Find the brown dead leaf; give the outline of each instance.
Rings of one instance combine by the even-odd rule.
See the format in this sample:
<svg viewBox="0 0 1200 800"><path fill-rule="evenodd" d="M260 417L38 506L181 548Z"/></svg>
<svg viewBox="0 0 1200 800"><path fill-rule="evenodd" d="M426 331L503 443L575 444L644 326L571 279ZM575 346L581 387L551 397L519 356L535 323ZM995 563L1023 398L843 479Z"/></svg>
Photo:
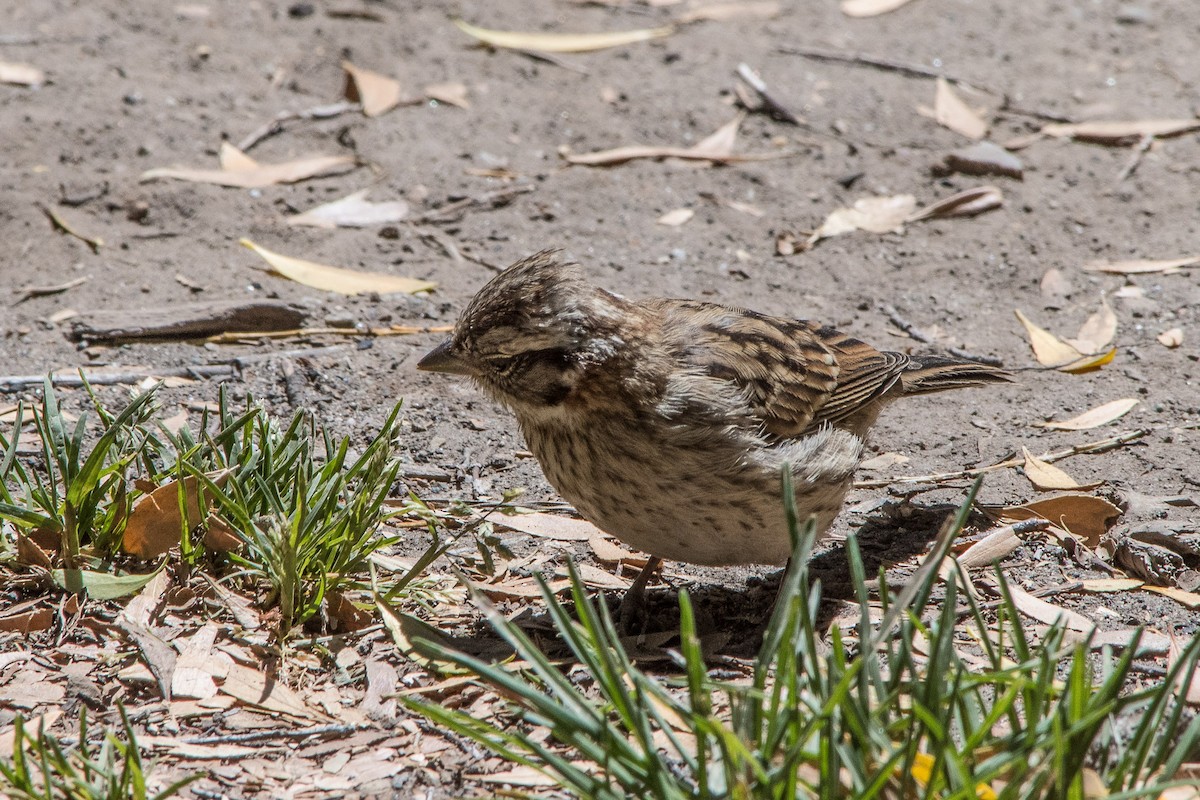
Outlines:
<svg viewBox="0 0 1200 800"><path fill-rule="evenodd" d="M227 142L223 142L221 150L221 168L216 170L184 167L172 167L152 169L142 173L139 180L143 182L159 179L173 179L239 188L261 188L281 184L288 184L315 177L345 171L355 166L356 160L351 156L316 156L275 164L260 164Z"/></svg>
<svg viewBox="0 0 1200 800"><path fill-rule="evenodd" d="M1181 328L1175 327L1162 332L1155 337L1158 342L1166 347L1173 349L1182 345L1183 341L1183 332Z"/></svg>
<svg viewBox="0 0 1200 800"><path fill-rule="evenodd" d="M595 33L575 34L536 32L523 32L490 30L472 25L460 19L455 19L454 24L465 33L483 43L494 47L548 53L571 53L586 52L622 46L668 36L674 32L674 28L669 26L657 28Z"/></svg>
<svg viewBox="0 0 1200 800"><path fill-rule="evenodd" d="M0 61L0 83L27 86L37 86L45 82L46 77L44 71L34 66L23 63Z"/></svg>
<svg viewBox="0 0 1200 800"><path fill-rule="evenodd" d="M207 549L217 552L235 552L242 549L244 542L227 522L216 514L210 514L207 521L202 542Z"/></svg>
<svg viewBox="0 0 1200 800"><path fill-rule="evenodd" d="M595 536L604 536L603 532L589 522L579 519L544 513L523 513L519 514L493 516L492 522L497 525L541 538L563 541L586 541Z"/></svg>
<svg viewBox="0 0 1200 800"><path fill-rule="evenodd" d="M765 19L777 17L782 12L782 3L775 0L756 1L751 0L743 2L718 2L692 8L682 14L678 19L679 24L687 24L699 21L724 21L741 18L760 18Z"/></svg>
<svg viewBox="0 0 1200 800"><path fill-rule="evenodd" d="M980 140L987 134L988 124L975 110L970 108L954 91L949 82L940 76L937 80L934 111L936 122L972 140Z"/></svg>
<svg viewBox="0 0 1200 800"><path fill-rule="evenodd" d="M842 0L841 11L847 16L858 18L870 17L885 14L900 8L912 0Z"/></svg>
<svg viewBox="0 0 1200 800"><path fill-rule="evenodd" d="M247 705L287 716L300 721L330 723L332 719L318 710L307 705L302 696L279 681L255 669L230 660L227 677L219 687L221 692L234 698Z"/></svg>
<svg viewBox="0 0 1200 800"><path fill-rule="evenodd" d="M279 254L262 247L245 238L239 242L259 255L268 263L273 273L313 288L350 295L372 292L383 294L394 293L413 293L432 290L437 284L429 281L381 273L358 271L323 265Z"/></svg>
<svg viewBox="0 0 1200 800"><path fill-rule="evenodd" d="M582 582L587 586L592 588L625 590L629 588L631 581L604 570L586 563L577 563L576 569ZM559 577L564 577L566 573L561 573Z"/></svg>
<svg viewBox="0 0 1200 800"><path fill-rule="evenodd" d="M1106 262L1094 261L1083 265L1083 271L1126 275L1133 274L1172 273L1181 269L1200 264L1200 256L1171 259L1149 260L1144 259L1115 262Z"/></svg>
<svg viewBox="0 0 1200 800"><path fill-rule="evenodd" d="M1100 309L1088 317L1081 327L1076 338L1064 340L1082 354L1094 354L1104 351L1110 344L1116 336L1118 322L1116 316L1106 298L1102 297Z"/></svg>
<svg viewBox="0 0 1200 800"><path fill-rule="evenodd" d="M689 208L679 208L665 213L656 220L657 224L670 227L677 227L682 225L689 221L695 214L694 210Z"/></svg>
<svg viewBox="0 0 1200 800"><path fill-rule="evenodd" d="M13 633L19 633L25 635L36 632L47 631L54 623L55 615L53 610L48 608L35 608L28 610L0 615L0 632Z"/></svg>
<svg viewBox="0 0 1200 800"><path fill-rule="evenodd" d="M344 60L341 65L346 74L346 78L343 95L352 102L361 102L364 116L371 117L379 116L397 106L402 100L402 89L399 82L389 77L367 69L360 68Z"/></svg>
<svg viewBox="0 0 1200 800"><path fill-rule="evenodd" d="M949 152L944 158L941 170L971 175L1001 175L1019 180L1023 180L1023 162L1008 150L990 141L979 141L974 144Z"/></svg>
<svg viewBox="0 0 1200 800"><path fill-rule="evenodd" d="M1065 471L1032 455L1027 448L1022 448L1025 459L1023 468L1025 474L1036 490L1043 491L1070 490L1085 490L1094 488L1100 484L1096 483L1084 485L1077 482Z"/></svg>
<svg viewBox="0 0 1200 800"><path fill-rule="evenodd" d="M1049 521L1058 528L1083 538L1089 547L1098 546L1101 536L1110 528L1110 522L1121 515L1121 510L1110 502L1102 498L1085 494L1067 494L1016 506L1002 507L988 506L983 509L991 517L1006 524L1032 518L1041 518Z"/></svg>
<svg viewBox="0 0 1200 800"><path fill-rule="evenodd" d="M1058 430L1074 431L1091 429L1107 424L1123 416L1135 407L1139 401L1132 398L1126 398L1108 402L1067 420L1057 422L1053 421L1034 423L1035 426Z"/></svg>
<svg viewBox="0 0 1200 800"><path fill-rule="evenodd" d="M426 97L432 100L464 109L470 109L470 104L467 97L468 87L463 82L448 82L426 86L424 90Z"/></svg>
<svg viewBox="0 0 1200 800"><path fill-rule="evenodd" d="M226 653L214 650L218 628L216 623L208 622L184 642L172 676L172 698L207 699L215 696L218 691L216 679L225 680L232 660Z"/></svg>
<svg viewBox="0 0 1200 800"><path fill-rule="evenodd" d="M379 203L370 202L366 198L370 190L365 189L334 201L317 206L306 211L287 218L287 224L310 226L331 229L337 227L366 227L399 222L409 214L408 202L401 200Z"/></svg>
<svg viewBox="0 0 1200 800"><path fill-rule="evenodd" d="M1180 682L1185 702L1194 706L1200 706L1200 664L1193 663L1191 670L1180 675ZM1187 637L1178 637L1172 633L1168 656L1168 667L1176 667L1187 651L1189 642Z"/></svg>
<svg viewBox="0 0 1200 800"><path fill-rule="evenodd" d="M603 563L620 563L637 567L643 567L648 561L648 555L629 550L619 545L605 535L592 536L588 541L590 547L596 559Z"/></svg>
<svg viewBox="0 0 1200 800"><path fill-rule="evenodd" d="M990 185L972 188L935 202L916 211L907 219L908 223L929 219L962 216L974 216L1001 207L1003 203L1003 192L998 188Z"/></svg>
<svg viewBox="0 0 1200 800"><path fill-rule="evenodd" d="M1200 130L1200 119L1149 119L1126 121L1091 121L1079 123L1051 123L1042 128L1043 135L1109 145L1120 146L1138 144L1144 137L1166 138Z"/></svg>
<svg viewBox="0 0 1200 800"><path fill-rule="evenodd" d="M180 481L172 481L159 487L139 500L129 515L123 538L122 547L126 552L143 559L152 559L165 553L180 542L183 527L191 528L203 521L213 501L211 495L205 496L203 509L201 505L202 488L196 476L188 476L182 480L186 517L181 515L179 499ZM209 474L209 478L220 487L225 483L232 471L228 469Z"/></svg>
<svg viewBox="0 0 1200 800"><path fill-rule="evenodd" d="M862 461L859 465L859 469L867 471L876 471L884 469L909 462L910 458L902 454L894 452L887 452Z"/></svg>

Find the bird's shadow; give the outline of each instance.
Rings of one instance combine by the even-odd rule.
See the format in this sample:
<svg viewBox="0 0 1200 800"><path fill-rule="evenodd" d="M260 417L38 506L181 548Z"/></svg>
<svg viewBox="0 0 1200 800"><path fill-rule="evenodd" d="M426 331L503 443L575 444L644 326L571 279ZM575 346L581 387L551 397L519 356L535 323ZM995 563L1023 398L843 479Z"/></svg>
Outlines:
<svg viewBox="0 0 1200 800"><path fill-rule="evenodd" d="M707 657L753 658L774 608L784 570L769 572L742 571L724 576L725 582L702 579L686 585L696 619L696 629ZM870 517L854 532L867 580L875 578L881 571L924 554L945 518L957 510L953 505L915 506L906 503L890 508L886 515ZM666 659L666 650L678 648L680 624L679 590L686 587L675 578L674 585L653 586L646 595L646 612L622 640L633 657L648 663ZM823 631L856 595L845 540L822 542L808 562L809 584L821 584L821 602L817 616L818 629ZM562 656L564 648L547 613L536 603L514 619L549 656ZM458 648L482 658L500 658L512 652L486 624L481 624L473 633L454 639ZM615 618L621 592L609 592L596 597L604 600ZM571 614L575 613L569 600L565 606Z"/></svg>

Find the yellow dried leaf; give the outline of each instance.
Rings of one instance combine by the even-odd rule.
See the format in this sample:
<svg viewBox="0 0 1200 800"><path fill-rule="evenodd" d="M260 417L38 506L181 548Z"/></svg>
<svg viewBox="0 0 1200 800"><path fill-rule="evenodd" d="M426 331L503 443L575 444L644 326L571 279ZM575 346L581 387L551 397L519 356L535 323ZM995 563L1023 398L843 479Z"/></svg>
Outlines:
<svg viewBox="0 0 1200 800"><path fill-rule="evenodd" d="M1113 361L1118 350L1114 347L1105 352L1092 355L1083 356L1075 361L1060 365L1055 368L1059 371L1074 374L1083 374L1097 370Z"/></svg>
<svg viewBox="0 0 1200 800"><path fill-rule="evenodd" d="M402 90L399 82L389 77L367 69L359 68L347 61L343 61L341 66L346 73L344 95L349 101L361 103L364 115L370 117L378 116L398 105L402 97Z"/></svg>
<svg viewBox="0 0 1200 800"><path fill-rule="evenodd" d="M858 18L876 16L893 11L912 1L910 0L843 0L841 7L842 12L847 16Z"/></svg>
<svg viewBox="0 0 1200 800"><path fill-rule="evenodd" d="M1031 321L1019 310L1015 310L1016 316L1026 330L1036 360L1044 366L1059 367L1076 361L1084 355L1073 347Z"/></svg>
<svg viewBox="0 0 1200 800"><path fill-rule="evenodd" d="M1134 578L1104 578L1102 579L1086 579L1081 582L1083 590L1088 592L1101 593L1129 591L1135 590L1144 586L1144 581Z"/></svg>
<svg viewBox="0 0 1200 800"><path fill-rule="evenodd" d="M948 81L941 77L937 79L934 111L936 122L972 140L980 140L987 134L988 124L956 94Z"/></svg>
<svg viewBox="0 0 1200 800"><path fill-rule="evenodd" d="M1168 597L1192 609L1200 609L1200 594L1188 591L1175 587L1169 587L1146 585L1145 589Z"/></svg>
<svg viewBox="0 0 1200 800"><path fill-rule="evenodd" d="M1162 332L1156 338L1159 343L1169 348L1176 348L1182 345L1183 339L1183 332L1181 328L1175 327Z"/></svg>
<svg viewBox="0 0 1200 800"><path fill-rule="evenodd" d="M1108 530L1110 520L1114 520L1121 515L1120 509L1105 499L1088 494L1067 494L1015 506L998 508L989 506L984 509L991 517L1007 524L1036 517L1050 521L1053 525L1085 539L1089 546L1097 546L1102 535Z"/></svg>
<svg viewBox="0 0 1200 800"><path fill-rule="evenodd" d="M472 25L457 18L454 22L460 30L484 43L494 47L552 53L568 53L593 51L626 45L668 36L674 32L674 28L669 26L657 28L582 34L571 34L490 30Z"/></svg>
<svg viewBox="0 0 1200 800"><path fill-rule="evenodd" d="M413 293L432 290L438 284L424 280L381 273L358 271L323 265L279 254L261 247L247 239L241 239L240 243L260 255L268 264L273 272L281 276L313 288L349 295L371 292L386 293Z"/></svg>
<svg viewBox="0 0 1200 800"><path fill-rule="evenodd" d="M1098 483L1083 485L1078 483L1065 471L1032 455L1027 448L1022 447L1025 460L1023 468L1026 476L1037 490L1044 491L1086 489L1094 488Z"/></svg>
<svg viewBox="0 0 1200 800"><path fill-rule="evenodd" d="M1114 274L1134 274L1165 273L1200 264L1200 256L1171 259L1149 260L1142 259L1117 262L1107 262L1093 261L1084 265L1083 270L1089 272L1098 272Z"/></svg>
<svg viewBox="0 0 1200 800"><path fill-rule="evenodd" d="M1034 423L1035 426L1058 430L1073 431L1086 430L1107 424L1123 416L1135 407L1139 401L1132 398L1126 398L1108 402L1067 420Z"/></svg>

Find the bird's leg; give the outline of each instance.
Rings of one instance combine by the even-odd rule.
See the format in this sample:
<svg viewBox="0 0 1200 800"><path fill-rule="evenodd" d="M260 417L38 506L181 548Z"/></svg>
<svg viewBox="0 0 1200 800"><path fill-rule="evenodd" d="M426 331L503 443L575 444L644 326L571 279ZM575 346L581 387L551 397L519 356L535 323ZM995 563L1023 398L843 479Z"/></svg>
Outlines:
<svg viewBox="0 0 1200 800"><path fill-rule="evenodd" d="M645 606L646 588L651 578L661 565L662 559L656 556L651 556L643 568L636 577L619 604L617 616L618 631L623 634L632 633L632 623L636 620L645 625Z"/></svg>

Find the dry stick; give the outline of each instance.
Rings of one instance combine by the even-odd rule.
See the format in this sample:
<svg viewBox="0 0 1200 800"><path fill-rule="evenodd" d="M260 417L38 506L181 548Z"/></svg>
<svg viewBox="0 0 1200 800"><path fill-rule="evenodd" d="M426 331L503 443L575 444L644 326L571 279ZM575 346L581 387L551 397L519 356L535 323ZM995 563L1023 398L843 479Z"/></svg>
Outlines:
<svg viewBox="0 0 1200 800"><path fill-rule="evenodd" d="M297 112L280 112L275 118L261 126L243 139L237 145L239 150L246 152L263 140L282 132L285 122L300 120L308 120L329 119L349 112L362 110L361 104L356 102L342 102L338 103L315 107Z"/></svg>
<svg viewBox="0 0 1200 800"><path fill-rule="evenodd" d="M900 315L898 311L891 305L885 305L882 309L888 317L890 321L910 337L922 343L933 344L933 338L915 325ZM951 354L967 360L992 366L1003 366L1003 361L995 356L976 354L960 348L951 347L945 349Z"/></svg>
<svg viewBox="0 0 1200 800"><path fill-rule="evenodd" d="M1153 144L1155 137L1151 134L1145 134L1134 148L1131 156L1129 160L1115 178L1113 186L1113 190L1126 179L1134 173L1139 166L1143 156Z"/></svg>
<svg viewBox="0 0 1200 800"><path fill-rule="evenodd" d="M804 120L795 114L771 94L762 78L745 62L739 64L736 71L737 75L757 93L760 99L767 109L780 119L797 126L808 127Z"/></svg>
<svg viewBox="0 0 1200 800"><path fill-rule="evenodd" d="M237 343L257 339L276 339L322 335L357 336L369 336L376 337L448 332L453 330L453 326L408 326L396 325L391 327L362 329L354 328L306 328L261 332L226 332L208 337L204 341L212 343ZM269 357L281 356L286 354L270 353Z"/></svg>
<svg viewBox="0 0 1200 800"><path fill-rule="evenodd" d="M534 191L536 187L532 184L523 184L515 186L507 187L470 197L463 198L427 212L417 217L405 220L408 224L417 225L428 223L452 222L468 209L474 206L489 206L493 208L503 207L509 203L518 195Z"/></svg>
<svg viewBox="0 0 1200 800"><path fill-rule="evenodd" d="M1071 118L1053 112L1019 107L1013 104L1005 92L967 79L947 74L942 71L922 65L900 62L885 58L859 53L846 52L821 48L779 47L776 52L822 61L829 61L879 69L911 77L930 79L942 78L952 83L977 89L1001 98L1003 103L1000 110L1013 115L1026 116L1052 122L1073 122Z"/></svg>
<svg viewBox="0 0 1200 800"><path fill-rule="evenodd" d="M194 737L183 740L187 744L196 745L229 744L302 739L314 736L345 736L364 728L365 726L350 724L329 724L294 730L278 729L255 731L244 733L202 737Z"/></svg>
<svg viewBox="0 0 1200 800"><path fill-rule="evenodd" d="M198 365L194 366L106 372L98 371L83 371L82 377L78 371L67 374L53 373L49 376L54 386L75 387L84 385L84 378L90 385L134 384L148 378L179 377L199 379L219 377L234 377L237 373L236 366L225 364L218 365ZM30 387L41 386L46 379L47 375L28 375L24 376L0 376L0 392L7 393L17 392Z"/></svg>
<svg viewBox="0 0 1200 800"><path fill-rule="evenodd" d="M935 483L968 479L990 472L1023 466L1025 461L1024 457L1011 459L987 466L960 470L955 472L930 474L919 476L907 476L854 482L854 488L882 488L898 483ZM1051 463L1076 455L1099 452L1122 445L1142 437L1150 433L1150 429L1136 429L1093 442L1074 446L1070 448L1041 456L1041 460Z"/></svg>

